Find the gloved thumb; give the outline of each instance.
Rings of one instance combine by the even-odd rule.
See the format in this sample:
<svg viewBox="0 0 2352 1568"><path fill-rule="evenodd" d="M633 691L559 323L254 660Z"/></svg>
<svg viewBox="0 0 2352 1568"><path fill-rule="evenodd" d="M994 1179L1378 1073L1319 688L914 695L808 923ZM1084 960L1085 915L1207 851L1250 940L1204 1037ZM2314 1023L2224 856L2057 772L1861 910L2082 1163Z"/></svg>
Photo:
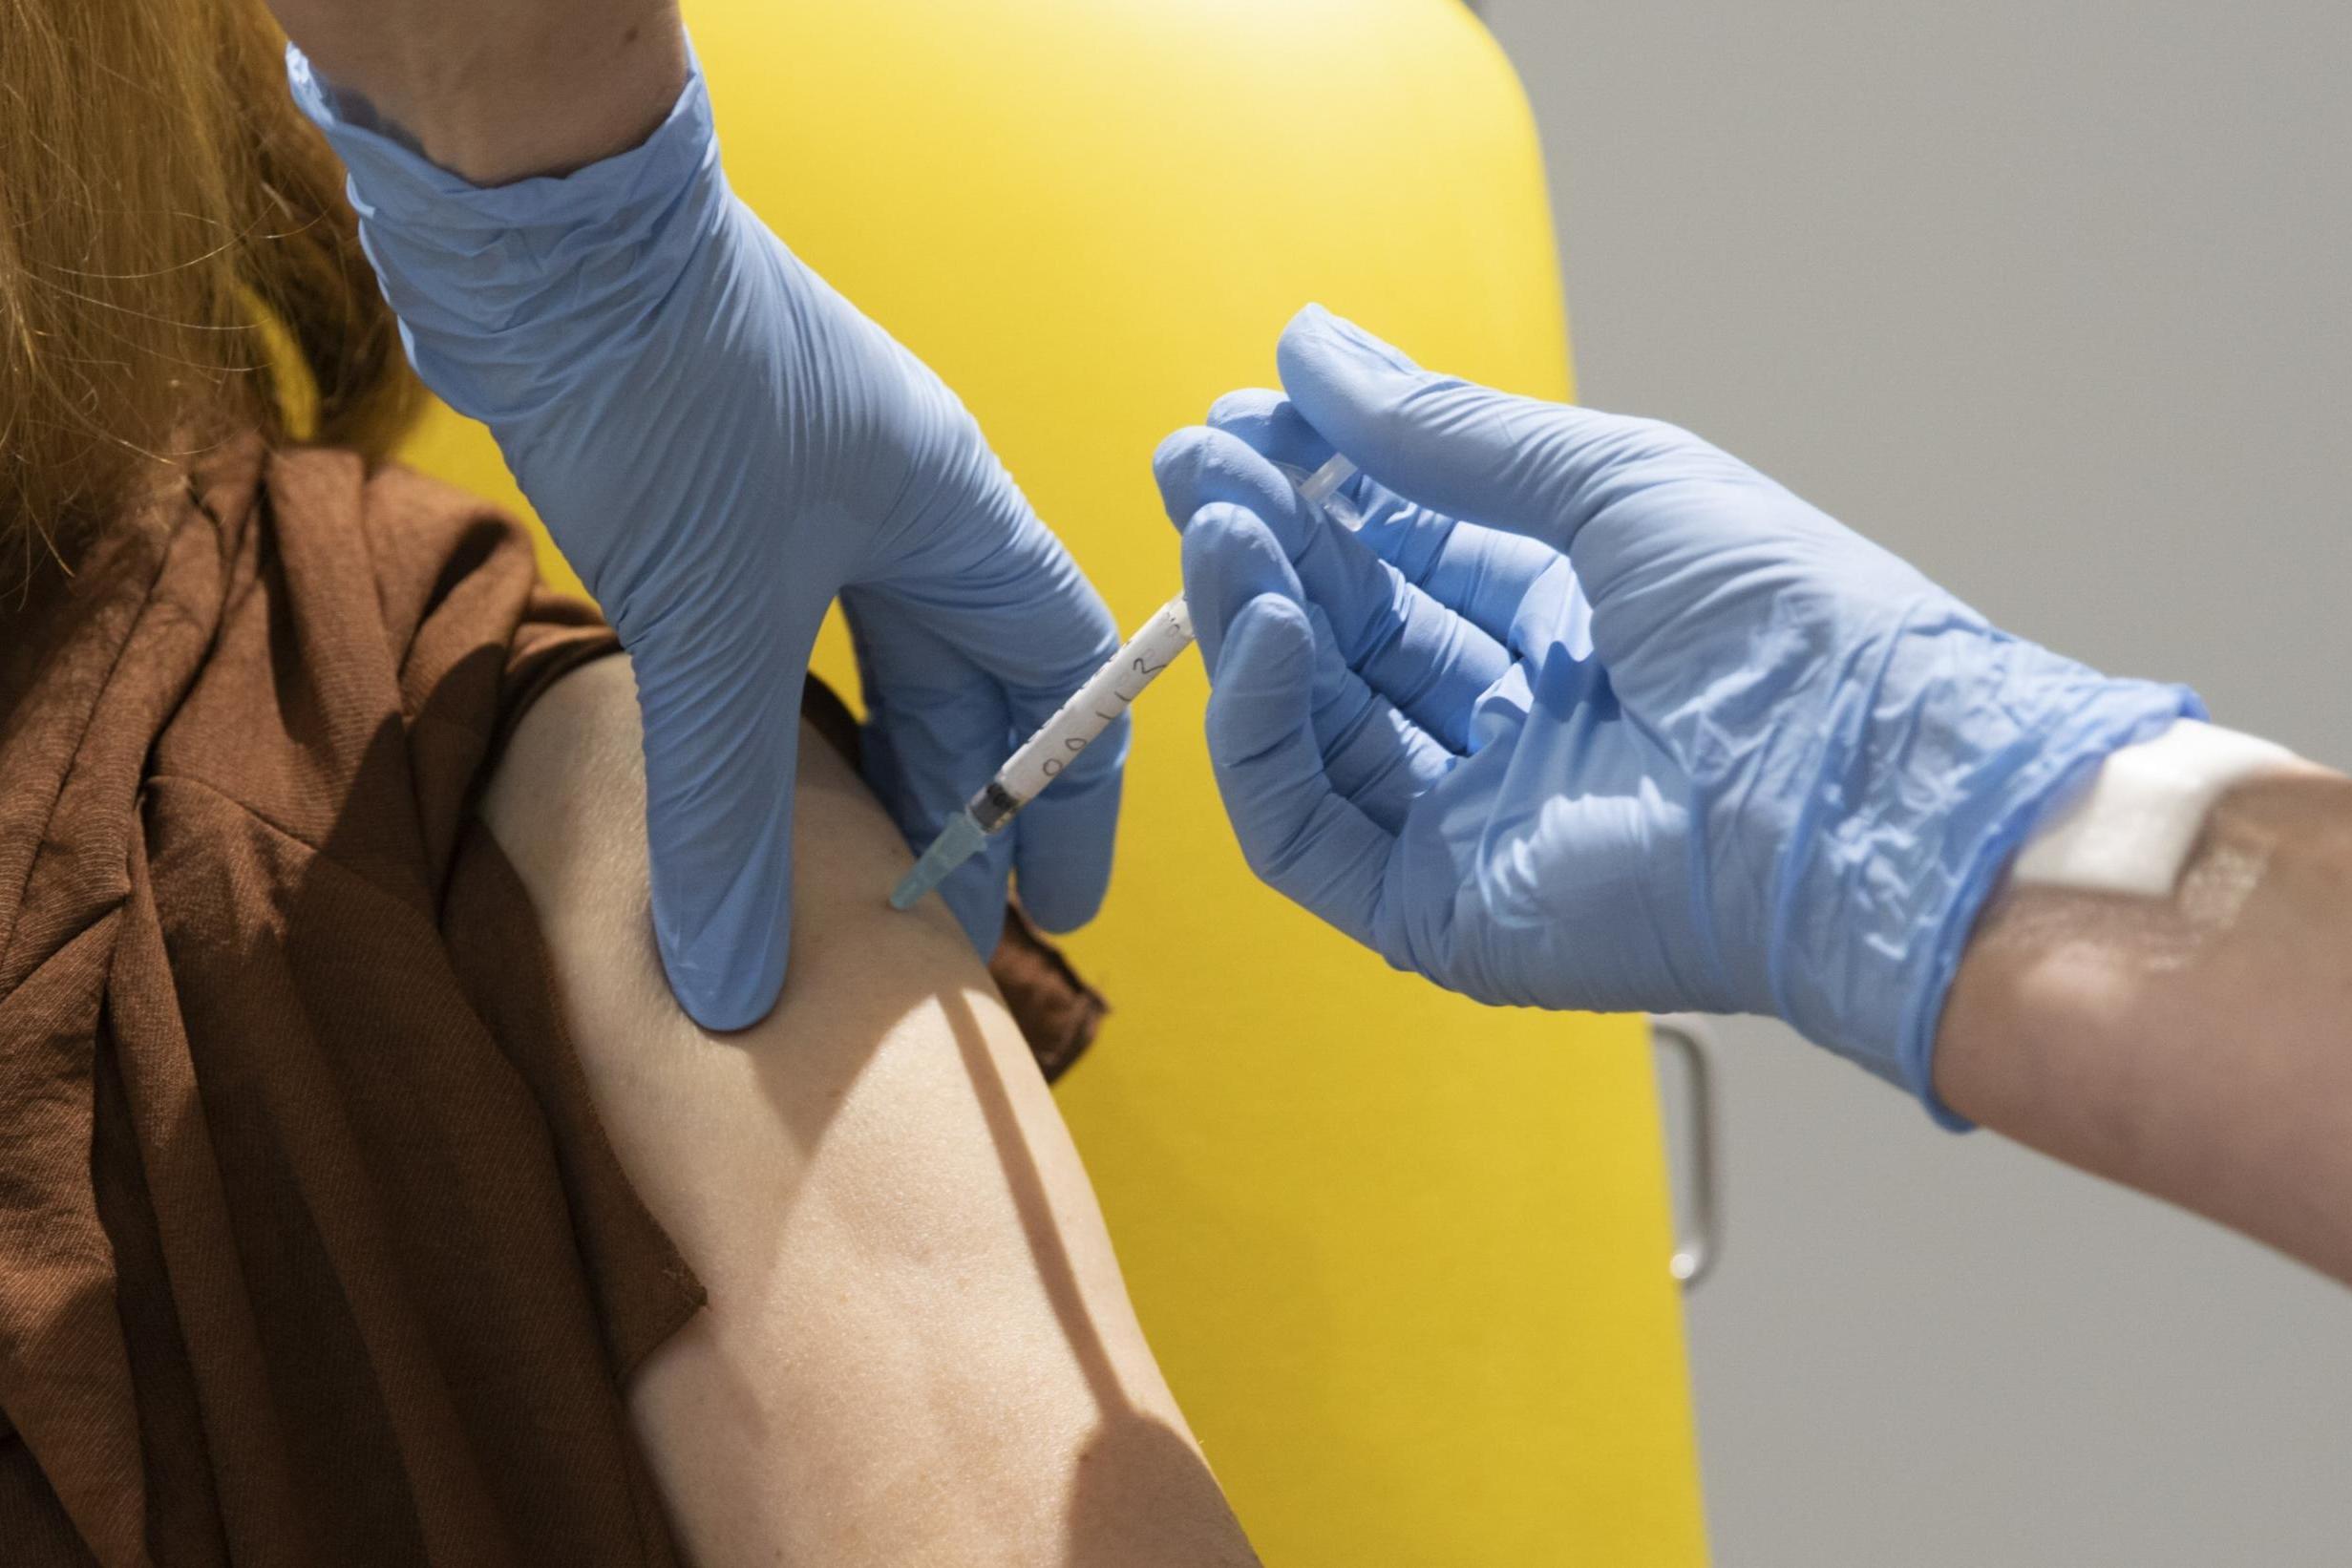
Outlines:
<svg viewBox="0 0 2352 1568"><path fill-rule="evenodd" d="M1319 306L1309 305L1287 325L1277 352L1284 392L1311 425L1371 477L1412 502L1457 519L1535 537L1565 552L1582 521L1606 498L1596 484L1640 445L1628 440L1649 423L1507 393L1476 383L1423 370L1397 349Z"/></svg>

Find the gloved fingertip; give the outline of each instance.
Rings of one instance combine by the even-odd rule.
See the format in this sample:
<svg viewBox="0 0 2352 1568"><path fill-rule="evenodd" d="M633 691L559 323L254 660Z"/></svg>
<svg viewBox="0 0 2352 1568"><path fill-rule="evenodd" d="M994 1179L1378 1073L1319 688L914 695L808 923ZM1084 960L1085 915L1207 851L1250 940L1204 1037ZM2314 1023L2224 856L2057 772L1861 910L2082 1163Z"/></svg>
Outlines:
<svg viewBox="0 0 2352 1568"><path fill-rule="evenodd" d="M651 742L672 735L666 708L647 705L647 838L652 922L657 948L674 997L696 1025L712 1031L734 1031L756 1024L773 1008L783 986L791 939L792 810L764 800L752 811L693 812L694 800L679 807L683 747L654 751ZM797 725L772 767L790 779L796 755Z"/></svg>
<svg viewBox="0 0 2352 1568"><path fill-rule="evenodd" d="M1314 664L1314 638L1310 608L1289 595L1269 592L1257 595L1240 607L1229 628L1236 645L1236 659L1260 672L1287 683L1289 677L1311 675Z"/></svg>
<svg viewBox="0 0 2352 1568"><path fill-rule="evenodd" d="M1071 796L1056 800L1050 792L1038 799L1018 824L1019 842L1016 848L1017 887L1023 908L1037 925L1051 933L1070 932L1089 922L1098 914L1108 889L1113 860L1122 785L1116 773L1102 779L1090 781Z"/></svg>
<svg viewBox="0 0 2352 1568"><path fill-rule="evenodd" d="M1234 614L1228 630L1226 655L1218 667L1208 705L1205 730L1212 760L1220 769L1248 767L1301 732L1307 723L1315 670L1314 639L1307 614L1298 603L1271 592L1252 598Z"/></svg>
<svg viewBox="0 0 2352 1568"><path fill-rule="evenodd" d="M1310 304L1302 309L1285 328L1278 346L1278 363L1288 364L1286 356L1332 350L1371 368L1411 374L1419 374L1421 367L1398 348L1373 334L1350 319L1334 313L1319 304ZM1284 384L1288 388L1289 376L1285 368Z"/></svg>
<svg viewBox="0 0 2352 1568"><path fill-rule="evenodd" d="M1061 935L1076 930L1091 922L1099 912L1108 890L1108 865L1093 873L1035 875L1025 872L1018 883L1022 908L1037 927L1050 934Z"/></svg>
<svg viewBox="0 0 2352 1568"><path fill-rule="evenodd" d="M1205 421L1208 428L1226 431L1275 417L1289 405L1286 396L1278 390L1258 388L1237 389L1220 395L1211 406Z"/></svg>
<svg viewBox="0 0 2352 1568"><path fill-rule="evenodd" d="M1318 301L1309 301L1301 307L1284 327L1281 341L1287 342L1296 337L1336 332L1345 320Z"/></svg>
<svg viewBox="0 0 2352 1568"><path fill-rule="evenodd" d="M1006 879L991 858L970 861L941 886L940 893L984 963L993 954L1001 938L1006 909Z"/></svg>
<svg viewBox="0 0 2352 1568"><path fill-rule="evenodd" d="M1235 616L1228 636L1229 657L1219 689L1233 702L1261 702L1273 699L1303 723L1315 675L1315 642L1309 614L1302 605L1279 594L1262 594L1249 601Z"/></svg>
<svg viewBox="0 0 2352 1568"><path fill-rule="evenodd" d="M1026 883L1022 893L1022 908L1035 926L1049 935L1062 936L1079 930L1092 922L1099 913L1108 890L1107 880L1089 897L1073 900L1066 896L1033 897Z"/></svg>
<svg viewBox="0 0 2352 1568"><path fill-rule="evenodd" d="M754 935L727 928L707 931L695 941L673 938L657 924L657 945L674 998L698 1027L713 1033L734 1032L756 1025L775 1007L786 975L790 932L788 913L773 931Z"/></svg>
<svg viewBox="0 0 2352 1568"><path fill-rule="evenodd" d="M1282 386L1302 418L1369 472L1393 483L1385 470L1393 459L1398 442L1397 417L1427 377L1409 357L1350 323L1315 307L1296 319L1278 344L1277 361Z"/></svg>
<svg viewBox="0 0 2352 1568"><path fill-rule="evenodd" d="M1332 444L1309 423L1285 394L1272 390L1253 389L1226 394L1210 410L1208 428L1234 437L1277 465L1309 474L1321 467L1333 454ZM1287 476L1295 482L1300 475Z"/></svg>
<svg viewBox="0 0 2352 1568"><path fill-rule="evenodd" d="M1152 459L1152 467L1155 477L1164 477L1188 459L1207 431L1206 426L1184 426L1172 432L1156 445Z"/></svg>
<svg viewBox="0 0 2352 1568"><path fill-rule="evenodd" d="M1214 682L1221 664L1227 628L1236 614L1254 597L1270 594L1302 601L1304 593L1284 551L1267 524L1248 509L1229 502L1214 502L1198 509L1184 533L1182 562L1187 600L1205 664Z"/></svg>
<svg viewBox="0 0 2352 1568"><path fill-rule="evenodd" d="M1156 447L1151 459L1154 477L1171 521L1182 532L1198 504L1198 477L1203 461L1203 443L1214 434L1204 426L1187 426L1169 434Z"/></svg>
<svg viewBox="0 0 2352 1568"><path fill-rule="evenodd" d="M1303 477L1284 474L1283 463L1297 469L1306 455L1299 452L1269 453L1252 442L1266 443L1270 432L1263 429L1242 434L1197 426L1162 444L1155 472L1166 509L1179 521L1179 532L1187 532L1208 508L1218 505L1240 507L1251 513L1276 535L1289 558L1297 560L1312 545L1323 521L1301 498L1297 486ZM1296 424L1303 438L1320 442L1301 421Z"/></svg>
<svg viewBox="0 0 2352 1568"><path fill-rule="evenodd" d="M1282 382L1300 415L1358 464L1367 478L1419 505L1460 519L1533 535L1558 545L1559 489L1576 465L1553 458L1591 423L1581 412L1509 393L1452 375L1426 371L1401 351L1338 316L1303 313L1277 349Z"/></svg>

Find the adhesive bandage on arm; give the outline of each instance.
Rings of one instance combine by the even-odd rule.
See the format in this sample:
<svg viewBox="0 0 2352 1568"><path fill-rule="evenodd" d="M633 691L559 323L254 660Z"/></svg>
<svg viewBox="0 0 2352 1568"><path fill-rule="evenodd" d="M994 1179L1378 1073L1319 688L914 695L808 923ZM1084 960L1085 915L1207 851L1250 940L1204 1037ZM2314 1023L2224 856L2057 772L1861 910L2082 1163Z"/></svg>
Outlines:
<svg viewBox="0 0 2352 1568"><path fill-rule="evenodd" d="M2050 814L2023 847L2010 869L2010 884L2159 898L2171 896L2214 802L2238 783L2258 775L2298 770L2309 765L2278 744L2186 718L2153 738L2109 755L2081 793Z"/></svg>

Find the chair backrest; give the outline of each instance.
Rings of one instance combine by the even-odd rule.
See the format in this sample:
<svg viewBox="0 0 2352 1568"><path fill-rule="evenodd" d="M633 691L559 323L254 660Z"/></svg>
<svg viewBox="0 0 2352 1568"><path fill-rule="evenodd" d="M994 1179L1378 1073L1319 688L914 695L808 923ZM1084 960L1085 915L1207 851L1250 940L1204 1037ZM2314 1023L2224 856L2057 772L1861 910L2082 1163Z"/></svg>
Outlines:
<svg viewBox="0 0 2352 1568"><path fill-rule="evenodd" d="M1098 1047L1060 1091L1111 1221L1136 1305L1179 1398L1268 1562L1291 1565L1698 1563L1706 1556L1650 1059L1637 1022L1483 1009L1396 973L1261 887L1246 871L1220 813L1199 730L1205 686L1197 662L1166 678L1141 705L1120 861L1108 911L1071 946L1117 1007ZM1566 344L1543 176L1529 108L1502 53L1456 0L687 0L736 187L802 255L956 386L1031 497L1131 626L1178 586L1176 544L1147 471L1154 444L1232 386L1270 383L1277 329L1309 298L1355 315L1430 363L1540 395L1567 396ZM487 437L442 411L419 439L415 460L518 502ZM817 664L846 693L857 684L845 638L829 628Z"/></svg>

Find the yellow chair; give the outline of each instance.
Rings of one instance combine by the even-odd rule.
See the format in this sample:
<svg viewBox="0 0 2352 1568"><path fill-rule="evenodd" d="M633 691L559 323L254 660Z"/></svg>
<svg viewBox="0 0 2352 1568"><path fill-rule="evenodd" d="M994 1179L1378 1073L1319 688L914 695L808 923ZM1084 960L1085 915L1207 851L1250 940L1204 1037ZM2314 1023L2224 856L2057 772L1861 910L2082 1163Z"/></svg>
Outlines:
<svg viewBox="0 0 2352 1568"><path fill-rule="evenodd" d="M1269 1563L1288 1565L1699 1564L1705 1550L1650 1061L1637 1022L1483 1009L1388 969L1254 881L1221 818L1199 730L1205 684L1197 662L1166 678L1141 705L1118 871L1106 914L1071 946L1118 1010L1061 1098L1099 1189L1141 1317L1209 1455ZM687 0L735 186L803 256L956 386L1026 488L1131 627L1178 585L1176 545L1147 472L1154 443L1235 385L1270 384L1277 329L1308 298L1355 315L1430 362L1538 395L1568 395L1564 332L1538 149L1525 100L1501 53L1455 0ZM519 504L485 434L441 411L413 450L417 462ZM852 693L855 670L837 626L820 645L818 669Z"/></svg>

